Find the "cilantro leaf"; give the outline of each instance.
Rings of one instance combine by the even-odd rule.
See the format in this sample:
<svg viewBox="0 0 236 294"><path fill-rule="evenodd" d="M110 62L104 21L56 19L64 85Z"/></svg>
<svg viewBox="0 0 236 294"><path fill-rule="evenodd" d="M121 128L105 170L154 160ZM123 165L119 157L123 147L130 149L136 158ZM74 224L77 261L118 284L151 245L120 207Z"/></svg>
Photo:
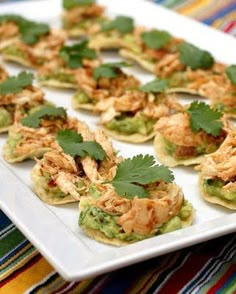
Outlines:
<svg viewBox="0 0 236 294"><path fill-rule="evenodd" d="M147 155L138 155L131 158L126 159L119 163L117 167L116 174L111 183L114 187L117 194L131 199L135 196L138 196L140 198L144 198L148 196L147 190L140 185L144 185L154 183L158 181L171 182L173 181L174 177L171 171L167 167L163 166L155 165L155 160L153 156Z"/></svg>
<svg viewBox="0 0 236 294"><path fill-rule="evenodd" d="M98 67L93 70L93 78L96 79L100 78L101 77L114 78L118 76L117 68L118 69L122 67L127 67L131 66L130 64L123 62L115 62L113 63L108 63L102 64L102 65Z"/></svg>
<svg viewBox="0 0 236 294"><path fill-rule="evenodd" d="M226 69L226 74L227 76L234 85L236 85L236 65L230 65L232 66L228 66Z"/></svg>
<svg viewBox="0 0 236 294"><path fill-rule="evenodd" d="M69 9L73 8L77 6L84 6L92 4L96 2L96 0L63 0L63 8L65 9Z"/></svg>
<svg viewBox="0 0 236 294"><path fill-rule="evenodd" d="M195 70L199 68L207 69L212 67L214 63L214 59L212 55L208 52L197 47L189 43L185 42L183 42L179 47L179 59L181 63L185 65L190 67L191 69Z"/></svg>
<svg viewBox="0 0 236 294"><path fill-rule="evenodd" d="M35 44L39 39L40 37L41 36L49 33L50 29L48 25L44 23L37 23L26 19L18 15L12 14L8 14L4 15L0 15L0 25L4 22L13 22L18 26L21 38L23 42L29 45Z"/></svg>
<svg viewBox="0 0 236 294"><path fill-rule="evenodd" d="M164 92L168 87L168 81L163 79L156 79L152 81L147 83L147 84L140 86L139 89L141 91L149 93L151 92L156 93Z"/></svg>
<svg viewBox="0 0 236 294"><path fill-rule="evenodd" d="M163 47L170 41L171 37L171 36L168 32L164 31L154 30L150 30L152 31L145 32L141 34L141 38L148 48L155 49L159 49Z"/></svg>
<svg viewBox="0 0 236 294"><path fill-rule="evenodd" d="M190 107L185 111L189 114L190 118L190 126L193 132L197 132L201 129L207 133L216 136L220 135L223 125L221 121L219 120L222 116L222 114L219 110L210 108L211 107L203 102L202 102L195 101L190 104Z"/></svg>
<svg viewBox="0 0 236 294"><path fill-rule="evenodd" d="M102 160L106 158L106 154L104 150L101 145L94 141L87 141L83 142L83 140L82 136L74 131L67 129L65 130L60 130L57 134L57 138L56 138L59 144L64 151L66 153L74 157L76 156L80 156L82 158L88 156L96 160Z"/></svg>
<svg viewBox="0 0 236 294"><path fill-rule="evenodd" d="M24 72L22 72L17 75L18 76L13 76L8 78L0 84L0 94L2 95L6 95L10 93L18 93L24 89L26 87L33 84L33 74Z"/></svg>
<svg viewBox="0 0 236 294"><path fill-rule="evenodd" d="M66 118L67 115L65 109L62 107L44 106L39 110L31 114L26 117L21 119L21 124L28 127L32 128L36 128L39 127L41 119L46 117L47 118L51 119L59 117Z"/></svg>
<svg viewBox="0 0 236 294"><path fill-rule="evenodd" d="M131 33L134 29L134 21L132 18L125 16L117 16L115 19L108 22L104 24L103 23L102 30L105 31L116 30L124 34L129 33Z"/></svg>
<svg viewBox="0 0 236 294"><path fill-rule="evenodd" d="M60 56L66 63L70 68L74 69L78 68L82 66L82 61L84 58L89 59L94 59L97 57L96 54L95 50L88 48L88 41L86 40L79 43L77 43L71 46L63 46L60 50L59 54Z"/></svg>

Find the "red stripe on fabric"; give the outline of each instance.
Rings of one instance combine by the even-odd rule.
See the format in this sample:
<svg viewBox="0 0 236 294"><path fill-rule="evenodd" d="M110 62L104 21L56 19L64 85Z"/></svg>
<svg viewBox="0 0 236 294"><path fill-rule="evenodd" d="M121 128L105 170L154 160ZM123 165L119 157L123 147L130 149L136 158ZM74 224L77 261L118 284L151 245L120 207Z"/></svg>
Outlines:
<svg viewBox="0 0 236 294"><path fill-rule="evenodd" d="M235 26L236 28L236 21L232 21L228 24L227 25L223 30L224 32L229 33Z"/></svg>
<svg viewBox="0 0 236 294"><path fill-rule="evenodd" d="M231 266L230 267L226 272L213 287L208 290L207 294L215 294L216 292L217 289L218 291L220 287L221 288L227 281L232 274L235 273L236 269L236 265L235 264Z"/></svg>
<svg viewBox="0 0 236 294"><path fill-rule="evenodd" d="M175 272L172 275L159 291L158 294L175 293L179 292L187 283L189 283L196 274L201 271L202 267L206 264L209 259L216 256L222 251L222 247L220 246L212 247L208 248L204 245L199 253L196 249L196 251L190 255L184 264Z"/></svg>
<svg viewBox="0 0 236 294"><path fill-rule="evenodd" d="M35 256L28 261L30 262L28 262L22 267L14 272L8 277L1 282L0 283L0 290L1 288L2 287L8 283L12 280L19 276L20 274L28 269L38 262L43 257L39 254Z"/></svg>

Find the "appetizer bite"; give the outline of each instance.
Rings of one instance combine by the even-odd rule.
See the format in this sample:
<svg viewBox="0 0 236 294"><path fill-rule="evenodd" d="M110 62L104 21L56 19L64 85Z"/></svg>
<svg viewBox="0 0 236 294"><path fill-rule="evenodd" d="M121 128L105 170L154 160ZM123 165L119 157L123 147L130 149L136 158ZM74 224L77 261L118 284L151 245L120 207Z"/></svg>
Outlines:
<svg viewBox="0 0 236 294"><path fill-rule="evenodd" d="M226 69L220 74L214 76L207 82L203 85L201 90L201 94L209 99L211 104L225 113L227 117L236 118L236 65L232 65L224 68Z"/></svg>
<svg viewBox="0 0 236 294"><path fill-rule="evenodd" d="M27 116L15 122L15 123L9 130L8 137L6 143L3 148L3 156L6 161L11 163L20 162L26 159L31 159L35 157L42 157L45 152L50 151L54 143L57 131L61 129L67 128L76 129L77 119L68 118L65 109L61 107L57 108L53 106L45 106L37 109L32 112Z"/></svg>
<svg viewBox="0 0 236 294"><path fill-rule="evenodd" d="M60 130L57 134L57 142L52 151L46 153L41 160L37 160L37 163L32 171L32 177L34 189L39 198L49 204L62 204L70 202L78 202L81 198L89 193L97 193L94 189L94 183L99 183L112 178L118 162L120 161L115 152L109 139L99 130L94 133L91 132L86 124L78 121L77 124L77 131L73 131L68 129L64 130Z"/></svg>
<svg viewBox="0 0 236 294"><path fill-rule="evenodd" d="M95 82L91 77L91 72L92 68L99 66L101 62L94 50L88 47L88 43L86 40L70 46L65 45L61 47L56 57L49 62L43 65L38 71L38 80L41 85L53 87L66 88L78 89L79 85L89 86Z"/></svg>
<svg viewBox="0 0 236 294"><path fill-rule="evenodd" d="M87 70L86 74L90 74L90 78L85 75L83 80L80 75L80 81L84 81L78 85L79 89L76 93L72 98L72 108L76 109L96 110L96 105L99 101L104 100L110 97L120 97L128 90L134 89L138 87L140 83L134 76L126 74L121 68L123 67L130 66L129 64L122 62L118 62L116 63L106 63L99 66L91 70ZM90 81L90 83L85 83L87 77Z"/></svg>
<svg viewBox="0 0 236 294"><path fill-rule="evenodd" d="M2 46L1 51L4 60L15 62L21 65L32 68L37 68L50 60L56 55L60 47L64 44L66 36L62 30L51 30L47 24L33 22L18 16L12 15L1 16L8 21L2 23L15 23L19 31L19 37L13 39Z"/></svg>
<svg viewBox="0 0 236 294"><path fill-rule="evenodd" d="M159 120L154 127L155 131L154 147L158 158L162 163L170 167L173 167L179 165L192 165L200 163L203 159L205 154L208 154L216 151L225 139L229 128L229 124L219 111L202 102L195 101L191 103L189 107L183 112L175 114L169 117L164 117Z"/></svg>
<svg viewBox="0 0 236 294"><path fill-rule="evenodd" d="M6 14L4 15L0 15L0 50L9 45L17 39L19 39L21 35L19 25L24 20L21 16L13 14Z"/></svg>
<svg viewBox="0 0 236 294"><path fill-rule="evenodd" d="M175 58L178 54L178 46L184 41L181 39L175 38L165 31L161 31L156 29L151 30L137 29L135 36L129 37L130 45L127 49L123 49L119 51L120 55L125 58L127 58L138 63L142 67L148 71L152 73L156 74L156 68L158 64L168 57L169 57L169 62L166 62L166 64L169 68L171 63L170 57ZM171 65L171 68L181 68L178 62Z"/></svg>
<svg viewBox="0 0 236 294"><path fill-rule="evenodd" d="M8 74L4 67L0 64L0 83L7 79L8 75Z"/></svg>
<svg viewBox="0 0 236 294"><path fill-rule="evenodd" d="M97 241L117 246L124 245L165 233L180 229L191 224L193 220L194 210L191 204L185 199L181 189L173 182L174 177L167 167L155 165L154 157L147 155L138 155L130 159L126 159L119 163L117 167L116 173L112 180L106 183L96 184L96 194L93 194L88 197L82 197L79 206L80 215L79 218L79 225L86 234Z"/></svg>
<svg viewBox="0 0 236 294"><path fill-rule="evenodd" d="M74 38L78 38L84 36L89 36L99 31L100 31L101 26L107 19L104 14L105 7L97 4L95 0L63 0L63 5L64 11L62 15L62 20L63 28L67 32L68 36Z"/></svg>
<svg viewBox="0 0 236 294"><path fill-rule="evenodd" d="M209 202L218 204L225 207L236 210L236 130L232 129L227 136L225 140L217 151L212 154L206 155L200 166L199 183L200 191L202 196L205 200Z"/></svg>
<svg viewBox="0 0 236 294"><path fill-rule="evenodd" d="M18 119L22 117L31 111L40 106L44 105L48 102L45 101L43 91L37 88L32 85L33 81L33 75L25 72L20 72L17 76L13 76L9 77L0 83L0 133L8 131L9 127L13 124L14 120Z"/></svg>
<svg viewBox="0 0 236 294"><path fill-rule="evenodd" d="M155 80L134 90L129 90L119 97L112 97L99 101L94 109L101 112L100 123L106 132L112 137L119 140L134 143L139 143L147 141L154 137L154 125L161 117L170 115L183 109L174 97L170 97L164 92L167 86L164 80Z"/></svg>
<svg viewBox="0 0 236 294"><path fill-rule="evenodd" d="M117 16L115 19L106 21L101 27L100 32L91 36L89 40L90 47L97 50L116 49L120 49L124 48L131 49L137 47L136 42L136 36L143 28L134 26L134 21L132 18L125 16Z"/></svg>

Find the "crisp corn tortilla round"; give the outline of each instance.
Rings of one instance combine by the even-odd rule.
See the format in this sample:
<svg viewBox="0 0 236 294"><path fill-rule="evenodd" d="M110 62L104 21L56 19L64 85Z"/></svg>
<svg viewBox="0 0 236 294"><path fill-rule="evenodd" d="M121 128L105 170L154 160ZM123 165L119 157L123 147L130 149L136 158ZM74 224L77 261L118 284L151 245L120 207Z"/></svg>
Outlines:
<svg viewBox="0 0 236 294"><path fill-rule="evenodd" d="M5 126L0 128L0 133L7 133L11 125L7 126Z"/></svg>
<svg viewBox="0 0 236 294"><path fill-rule="evenodd" d="M3 157L6 161L10 163L14 163L21 162L27 159L40 158L47 152L51 150L51 148L47 147L36 149L38 150L33 150L30 152L26 154L18 156L12 156L10 150L9 145L6 143L3 147Z"/></svg>
<svg viewBox="0 0 236 294"><path fill-rule="evenodd" d="M63 197L61 197L55 196L55 194L45 189L45 187L47 184L46 180L44 178L41 174L40 169L40 165L36 164L33 168L31 173L31 177L33 185L33 190L38 197L44 202L51 205L58 205L75 202L78 202L78 200L68 194L67 196Z"/></svg>
<svg viewBox="0 0 236 294"><path fill-rule="evenodd" d="M108 129L104 127L100 127L105 131L106 134L114 139L119 140L117 141L122 141L130 143L142 143L146 142L150 140L154 137L155 133L153 132L147 135L137 134L139 133L131 134L123 134L113 130L108 130Z"/></svg>
<svg viewBox="0 0 236 294"><path fill-rule="evenodd" d="M143 68L148 71L152 73L155 73L155 64L143 58L137 54L132 52L132 51L127 50L123 49L119 51L119 55L121 55L123 57L133 61L140 65Z"/></svg>
<svg viewBox="0 0 236 294"><path fill-rule="evenodd" d="M161 163L168 166L169 167L174 167L180 165L188 166L191 165L196 165L202 162L204 155L203 155L188 159L176 159L169 154L168 153L165 148L165 144L163 136L158 132L155 134L154 143L154 147L155 153L157 157Z"/></svg>
<svg viewBox="0 0 236 294"><path fill-rule="evenodd" d="M13 44L18 41L20 40L18 39L20 38L17 37L13 38L6 40L1 41L0 46L0 51L9 46Z"/></svg>
<svg viewBox="0 0 236 294"><path fill-rule="evenodd" d="M169 88L165 91L168 93L181 93L188 94L190 95L189 98L192 98L191 94L192 95L198 95L198 96L200 95L197 90L185 88L183 87L175 87L177 88L172 87L174 88ZM202 96L201 96L201 98L206 98Z"/></svg>
<svg viewBox="0 0 236 294"><path fill-rule="evenodd" d="M110 245L119 247L120 246L128 245L129 244L134 243L134 241L130 241L130 242L122 240L118 238L108 238L104 233L99 230L82 226L81 228L85 233L87 235L92 239L96 240L96 241ZM193 208L192 213L187 219L183 220L182 221L182 228L184 228L191 225L193 222L193 220L195 215L195 211ZM79 205L79 211L81 212L86 209L87 205L90 204L89 198L85 197L81 197L81 199Z"/></svg>
<svg viewBox="0 0 236 294"><path fill-rule="evenodd" d="M229 200L223 199L219 197L211 195L204 190L203 188L203 184L204 180L202 175L203 174L199 173L199 179L198 184L199 182L199 187L200 193L203 199L211 203L220 205L221 206L225 207L229 209L236 210L236 201L234 202Z"/></svg>
<svg viewBox="0 0 236 294"><path fill-rule="evenodd" d="M92 37L91 36L89 43L89 47L94 49L97 50L110 49L114 49L129 48L130 47L128 43L122 39L118 37L109 37L102 35L96 35Z"/></svg>
<svg viewBox="0 0 236 294"><path fill-rule="evenodd" d="M93 111L95 107L95 105L91 103L78 103L76 98L75 97L74 95L71 100L71 105L73 109L78 110L76 109L81 109L91 111Z"/></svg>
<svg viewBox="0 0 236 294"><path fill-rule="evenodd" d="M50 79L41 81L38 79L39 84L42 86L50 87L54 88L58 88L73 89L77 89L78 87L77 85L72 83L66 82L62 82L58 80L54 79Z"/></svg>
<svg viewBox="0 0 236 294"><path fill-rule="evenodd" d="M2 53L3 59L4 61L8 61L16 63L28 68L37 68L37 66L33 64L28 60L20 57L18 56Z"/></svg>

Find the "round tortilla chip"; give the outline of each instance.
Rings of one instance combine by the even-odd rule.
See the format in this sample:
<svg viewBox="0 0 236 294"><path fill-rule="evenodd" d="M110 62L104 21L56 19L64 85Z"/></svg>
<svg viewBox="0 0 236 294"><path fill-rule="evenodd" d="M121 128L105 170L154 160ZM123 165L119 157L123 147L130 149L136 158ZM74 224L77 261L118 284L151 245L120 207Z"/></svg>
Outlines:
<svg viewBox="0 0 236 294"><path fill-rule="evenodd" d="M0 128L0 134L3 133L9 132L8 131L11 125L8 126L5 126Z"/></svg>
<svg viewBox="0 0 236 294"><path fill-rule="evenodd" d="M155 64L143 58L136 53L133 52L128 50L127 50L124 49L119 51L119 55L121 55L123 57L136 62L137 63L143 68L148 71L152 73L155 73Z"/></svg>
<svg viewBox="0 0 236 294"><path fill-rule="evenodd" d="M89 47L95 49L95 50L112 49L118 49L125 48L130 49L128 48L132 47L129 43L121 38L117 37L108 36L110 37L108 37L102 34L100 34L98 35L92 36L89 41Z"/></svg>
<svg viewBox="0 0 236 294"><path fill-rule="evenodd" d="M71 100L71 104L72 108L76 110L79 109L87 110L92 111L95 109L95 104L89 103L78 103L77 99L76 99L74 95Z"/></svg>
<svg viewBox="0 0 236 294"><path fill-rule="evenodd" d="M81 228L90 238L102 243L114 246L118 246L116 247L127 245L133 243L137 241L127 241L116 238L108 238L104 233L99 230L82 226ZM196 210L192 209L192 214L186 220L182 220L182 228L184 228L191 225L193 222L193 220L195 215L195 211ZM81 200L79 204L79 210L80 212L84 210L87 206L89 201L89 198L81 197ZM157 236L152 236L155 237Z"/></svg>
<svg viewBox="0 0 236 294"><path fill-rule="evenodd" d="M198 184L199 182L199 187L200 193L203 199L211 203L220 205L221 206L225 207L229 209L236 210L236 201L234 202L229 200L223 199L219 197L211 195L204 190L203 188L203 184L204 180L202 175L203 174L199 173L199 179Z"/></svg>
<svg viewBox="0 0 236 294"><path fill-rule="evenodd" d="M30 61L18 56L2 53L3 59L4 61L8 61L16 63L28 68L35 69L33 68L37 68L37 66L36 65L31 63Z"/></svg>
<svg viewBox="0 0 236 294"><path fill-rule="evenodd" d="M19 37L14 37L6 40L2 40L0 44L0 51L9 46L13 44L14 44L14 43L19 41Z"/></svg>
<svg viewBox="0 0 236 294"><path fill-rule="evenodd" d="M198 95L198 96L200 95L197 90L181 87L172 87L174 88L169 88L165 91L168 93L181 93L188 94L190 95L189 98L194 98L191 95ZM201 96L202 98L206 98L207 97Z"/></svg>
<svg viewBox="0 0 236 294"><path fill-rule="evenodd" d="M61 197L55 196L55 194L49 191L44 188L47 183L45 179L42 175L40 171L40 165L36 164L33 168L31 173L31 177L33 185L33 190L36 195L44 202L51 205L58 205L75 202L78 202L78 199L76 199L70 195L64 196L66 197Z"/></svg>
<svg viewBox="0 0 236 294"><path fill-rule="evenodd" d="M142 143L146 142L150 140L154 137L155 133L153 132L147 135L143 135L138 133L130 134L124 134L117 132L119 131L110 130L102 126L101 128L105 131L106 134L114 139L119 140L117 141L122 141L130 143Z"/></svg>
<svg viewBox="0 0 236 294"><path fill-rule="evenodd" d="M58 88L73 89L78 89L78 86L72 83L66 82L62 82L58 80L54 79L50 79L41 81L38 79L38 81L41 86L45 86L54 88Z"/></svg>
<svg viewBox="0 0 236 294"><path fill-rule="evenodd" d="M191 165L196 165L202 162L204 155L201 155L193 158L185 159L176 159L169 154L165 148L165 146L164 137L158 132L156 132L154 140L154 147L155 153L157 157L161 163L168 166L169 167L174 167L180 165L188 166Z"/></svg>

